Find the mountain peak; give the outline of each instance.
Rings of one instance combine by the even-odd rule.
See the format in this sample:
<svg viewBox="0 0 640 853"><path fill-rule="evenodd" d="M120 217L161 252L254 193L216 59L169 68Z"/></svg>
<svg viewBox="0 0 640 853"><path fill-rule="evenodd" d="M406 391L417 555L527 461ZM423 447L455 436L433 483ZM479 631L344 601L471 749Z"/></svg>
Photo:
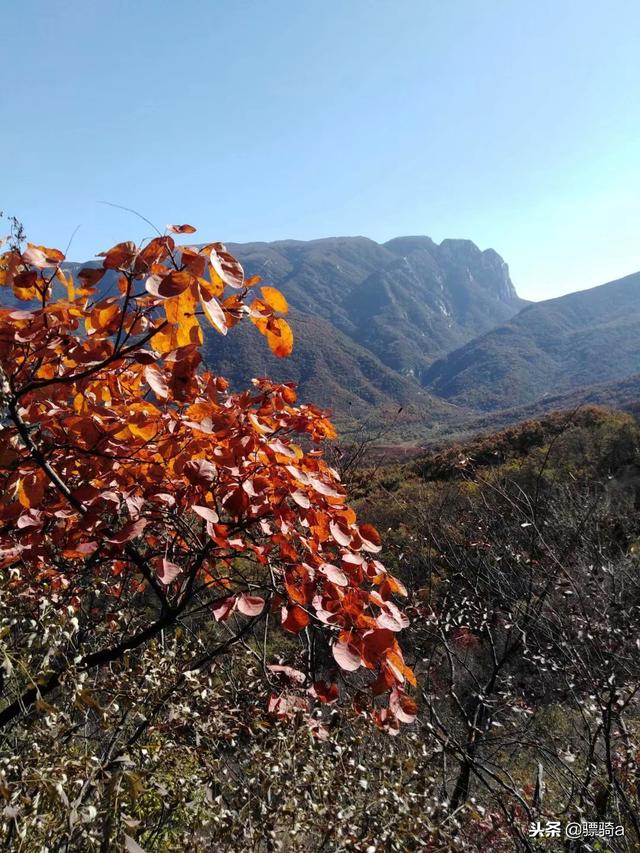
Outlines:
<svg viewBox="0 0 640 853"><path fill-rule="evenodd" d="M403 256L416 251L427 251L431 252L437 249L437 245L432 239L427 236L399 236L388 241L382 244L385 248L394 253Z"/></svg>

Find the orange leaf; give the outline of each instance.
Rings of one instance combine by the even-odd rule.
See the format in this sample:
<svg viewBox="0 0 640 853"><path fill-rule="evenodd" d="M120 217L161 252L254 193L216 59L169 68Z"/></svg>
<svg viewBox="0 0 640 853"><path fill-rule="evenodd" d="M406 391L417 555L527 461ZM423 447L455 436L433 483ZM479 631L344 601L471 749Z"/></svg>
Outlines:
<svg viewBox="0 0 640 853"><path fill-rule="evenodd" d="M288 304L286 299L282 293L275 288L266 286L260 288L261 293L264 300L275 312L288 313Z"/></svg>
<svg viewBox="0 0 640 853"><path fill-rule="evenodd" d="M46 363L39 368L36 374L38 378L43 379L52 379L56 374L56 369L54 364L50 363Z"/></svg>
<svg viewBox="0 0 640 853"><path fill-rule="evenodd" d="M35 473L26 476L19 481L17 494L19 502L26 508L36 507L42 502L44 494L44 480L39 474Z"/></svg>
<svg viewBox="0 0 640 853"><path fill-rule="evenodd" d="M120 317L120 306L116 303L107 304L99 303L91 312L90 316L86 319L85 324L88 331L93 330L98 331L113 332L117 327Z"/></svg>
<svg viewBox="0 0 640 853"><path fill-rule="evenodd" d="M288 323L283 318L274 318L269 323L266 330L267 341L272 352L278 357L286 357L292 352L293 346L293 333Z"/></svg>
<svg viewBox="0 0 640 853"><path fill-rule="evenodd" d="M197 229L193 226L188 224L183 224L181 225L166 225L166 230L176 234L189 233L195 233Z"/></svg>

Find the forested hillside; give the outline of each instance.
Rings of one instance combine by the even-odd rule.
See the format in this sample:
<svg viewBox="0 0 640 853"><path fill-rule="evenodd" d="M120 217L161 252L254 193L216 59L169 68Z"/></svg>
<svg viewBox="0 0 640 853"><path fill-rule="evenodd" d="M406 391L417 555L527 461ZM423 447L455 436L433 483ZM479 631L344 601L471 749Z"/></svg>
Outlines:
<svg viewBox="0 0 640 853"><path fill-rule="evenodd" d="M640 273L588 290L527 306L509 322L464 345L433 365L425 376L425 385L435 394L457 404L486 411L507 409L551 395L599 383L614 384L638 372L640 368Z"/></svg>

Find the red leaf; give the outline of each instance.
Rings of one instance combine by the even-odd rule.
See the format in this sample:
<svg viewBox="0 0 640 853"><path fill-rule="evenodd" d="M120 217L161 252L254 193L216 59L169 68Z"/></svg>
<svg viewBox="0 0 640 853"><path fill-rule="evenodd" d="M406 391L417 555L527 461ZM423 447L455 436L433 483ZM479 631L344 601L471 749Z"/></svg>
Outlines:
<svg viewBox="0 0 640 853"><path fill-rule="evenodd" d="M381 550L381 538L377 530L373 525L367 524L363 524L359 526L359 532L363 542L362 548L366 551L376 553Z"/></svg>
<svg viewBox="0 0 640 853"><path fill-rule="evenodd" d="M330 532L335 540L338 544L345 547L351 544L352 538L348 532L335 521L331 521L329 525Z"/></svg>
<svg viewBox="0 0 640 853"><path fill-rule="evenodd" d="M310 508L311 504L308 495L300 490L297 490L291 493L291 497L296 504L302 508L306 509Z"/></svg>
<svg viewBox="0 0 640 853"><path fill-rule="evenodd" d="M338 700L339 695L339 690L337 684L324 682L323 680L315 681L311 693L320 701L327 704L330 704Z"/></svg>
<svg viewBox="0 0 640 853"><path fill-rule="evenodd" d="M272 672L282 675L285 679L294 684L301 685L305 682L306 678L304 673L287 665L270 665L266 668Z"/></svg>
<svg viewBox="0 0 640 853"><path fill-rule="evenodd" d="M205 487L212 486L216 476L216 466L207 460L203 459L195 459L189 461L184 468L185 475L192 484Z"/></svg>
<svg viewBox="0 0 640 853"><path fill-rule="evenodd" d="M344 496L333 488L328 484L317 478L309 477L309 482L316 491L323 495L330 497L343 498Z"/></svg>
<svg viewBox="0 0 640 853"><path fill-rule="evenodd" d="M224 621L228 618L235 608L236 604L236 599L235 595L230 597L226 598L221 601L214 604L211 609L215 620L218 621Z"/></svg>
<svg viewBox="0 0 640 853"><path fill-rule="evenodd" d="M360 655L356 649L348 643L336 642L332 648L333 657L341 668L347 671L354 671L358 669L362 663Z"/></svg>
<svg viewBox="0 0 640 853"><path fill-rule="evenodd" d="M320 572L331 582L338 586L348 586L348 579L345 573L336 566L328 563L325 563L320 566Z"/></svg>
<svg viewBox="0 0 640 853"><path fill-rule="evenodd" d="M252 617L258 615L263 611L265 604L264 598L257 596L250 596L242 593L237 600L237 609L244 615Z"/></svg>
<svg viewBox="0 0 640 853"><path fill-rule="evenodd" d="M282 627L287 631L297 634L309 624L310 618L307 612L302 608L297 605L288 608L282 607Z"/></svg>
<svg viewBox="0 0 640 853"><path fill-rule="evenodd" d="M182 571L181 567L171 562L164 557L161 562L161 568L157 573L160 581L165 585L169 585Z"/></svg>
<svg viewBox="0 0 640 853"><path fill-rule="evenodd" d="M147 524L147 519L141 518L128 523L122 527L120 531L111 538L107 538L106 541L112 544L122 544L135 538L142 533Z"/></svg>
<svg viewBox="0 0 640 853"><path fill-rule="evenodd" d="M409 724L415 721L417 713L417 705L410 697L396 689L391 691L389 702L389 708L392 714L401 722Z"/></svg>

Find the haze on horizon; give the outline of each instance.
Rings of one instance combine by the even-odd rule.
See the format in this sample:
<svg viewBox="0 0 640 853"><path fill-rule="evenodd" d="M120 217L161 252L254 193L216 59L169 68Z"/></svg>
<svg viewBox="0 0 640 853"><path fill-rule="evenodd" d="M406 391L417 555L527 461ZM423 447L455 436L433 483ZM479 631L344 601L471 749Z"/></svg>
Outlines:
<svg viewBox="0 0 640 853"><path fill-rule="evenodd" d="M100 204L101 199L136 209L162 227L166 222L193 222L201 238L236 242L361 234L381 242L399 235L425 234L439 242L446 237L471 239L481 248L493 247L506 259L520 296L538 300L600 284L640 270L640 115L635 107L640 93L640 5L633 0L540 2L526 6L516 0L440 3L433 0L378 0L374 2L214 2L187 0L178 9L167 1L26 0L3 7L1 45L3 56L0 209L23 220L30 239L64 248L78 225L68 257L84 261L119 240L150 237L149 228L126 212Z"/></svg>

